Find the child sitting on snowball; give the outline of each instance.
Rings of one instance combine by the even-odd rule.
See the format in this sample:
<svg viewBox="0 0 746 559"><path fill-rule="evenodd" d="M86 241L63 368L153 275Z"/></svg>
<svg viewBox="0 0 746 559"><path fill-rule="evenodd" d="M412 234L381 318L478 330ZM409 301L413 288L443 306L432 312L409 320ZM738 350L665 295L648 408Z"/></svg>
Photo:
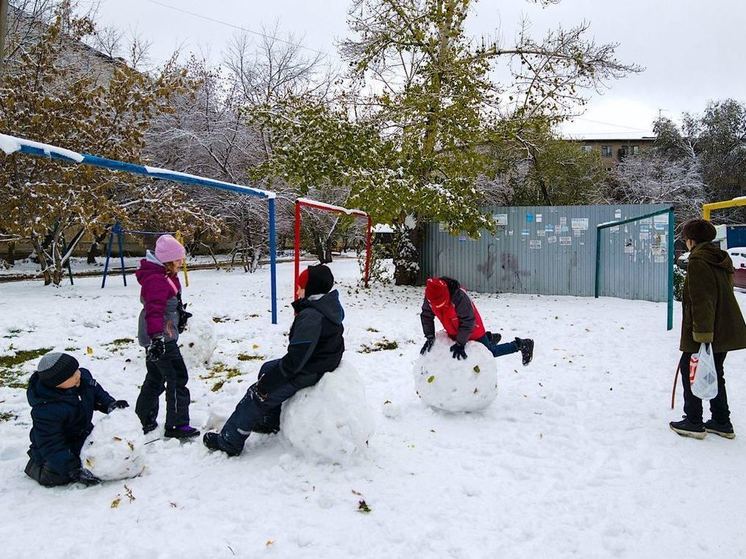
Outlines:
<svg viewBox="0 0 746 559"><path fill-rule="evenodd" d="M71 355L64 353L48 353L40 360L37 371L31 375L27 390L27 398L31 406L32 426L30 434L31 444L28 453L30 459L25 469L27 475L42 485L50 487L76 482L91 486L101 481L88 470L81 467L80 454L84 442L93 429L92 421L93 411L97 410L107 414L118 408L125 408L130 405L124 400L115 400L93 378L88 370L79 368L78 361Z"/></svg>
<svg viewBox="0 0 746 559"><path fill-rule="evenodd" d="M487 347L495 357L521 352L523 366L528 365L533 357L534 340L530 339L515 338L512 342L499 344L502 335L486 331L478 310L458 281L447 277L427 279L421 315L421 322L426 341L419 353L423 355L431 350L435 339L434 317L437 317L448 334L455 342L451 347L452 357L458 359L466 359L465 346L468 341L478 341Z"/></svg>
<svg viewBox="0 0 746 559"><path fill-rule="evenodd" d="M330 291L335 281L331 271L326 265L309 266L298 278L298 299L293 304L296 315L290 330L288 348L285 357L263 363L256 382L250 387L222 429L220 433L205 433L203 443L211 450L220 450L231 456L237 456L242 452L245 441L252 431L267 433L279 431L281 405L299 390L316 384L326 372L334 371L340 364L344 350L343 327L344 312L340 303L337 290Z"/></svg>

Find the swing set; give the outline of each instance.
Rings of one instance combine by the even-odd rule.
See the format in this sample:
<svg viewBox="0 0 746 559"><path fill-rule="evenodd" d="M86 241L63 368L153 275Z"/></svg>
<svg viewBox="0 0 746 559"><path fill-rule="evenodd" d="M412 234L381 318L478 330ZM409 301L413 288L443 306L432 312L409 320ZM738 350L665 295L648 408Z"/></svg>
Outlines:
<svg viewBox="0 0 746 559"><path fill-rule="evenodd" d="M49 144L37 142L5 134L0 134L0 148L7 155L17 152L28 155L61 161L68 164L80 164L106 168L116 171L146 176L150 178L233 192L238 194L254 196L268 201L268 241L270 257L270 309L272 323L277 325L276 253L276 193L260 189L166 169L125 162L74 151ZM122 231L118 233L111 232L118 235L120 246L123 246ZM120 249L120 260L124 259ZM110 245L113 241L113 235L110 239Z"/></svg>
<svg viewBox="0 0 746 559"><path fill-rule="evenodd" d="M359 209L350 209L321 202L306 198L298 198L295 203L294 242L294 281L293 300L297 299L298 282L300 267L301 229L302 213L301 211L303 207L312 208L337 214L343 214L358 217L366 220L366 251L364 273L364 286L368 288L369 280L371 255L372 253L372 220L369 214Z"/></svg>
<svg viewBox="0 0 746 559"><path fill-rule="evenodd" d="M165 234L169 234L174 236L183 245L183 237L180 231L172 232L168 231L162 232L131 230L124 229L118 221L112 226L107 246L106 257L101 288L105 287L112 252L112 248L114 237L116 234L118 244L121 272L124 286L127 286L123 246L124 248L124 235L127 233L158 237ZM184 273L185 287L189 286L188 268L185 259L182 266L183 275Z"/></svg>

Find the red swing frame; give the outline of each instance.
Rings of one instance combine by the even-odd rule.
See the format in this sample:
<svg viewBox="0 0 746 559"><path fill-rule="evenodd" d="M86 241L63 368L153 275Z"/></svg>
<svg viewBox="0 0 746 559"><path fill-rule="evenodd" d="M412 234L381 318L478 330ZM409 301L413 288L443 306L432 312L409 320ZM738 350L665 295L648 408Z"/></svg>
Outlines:
<svg viewBox="0 0 746 559"><path fill-rule="evenodd" d="M372 251L372 220L369 214L361 210L355 209L350 209L321 202L305 198L297 198L295 203L294 244L294 283L293 300L297 299L298 284L298 280L300 272L300 262L301 216L301 207L307 207L339 214L353 215L360 218L366 219L367 224L366 237L366 256L364 272L364 285L367 289L369 283L370 263Z"/></svg>

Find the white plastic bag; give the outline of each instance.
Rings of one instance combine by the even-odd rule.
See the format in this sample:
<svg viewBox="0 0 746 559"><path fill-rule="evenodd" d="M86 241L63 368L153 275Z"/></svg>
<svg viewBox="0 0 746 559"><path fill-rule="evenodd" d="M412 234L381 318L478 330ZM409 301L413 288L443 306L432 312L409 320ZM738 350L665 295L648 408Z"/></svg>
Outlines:
<svg viewBox="0 0 746 559"><path fill-rule="evenodd" d="M702 343L698 354L693 354L690 360L690 368L689 375L692 393L697 397L703 400L709 400L715 398L718 392L717 376L713 352L711 344Z"/></svg>

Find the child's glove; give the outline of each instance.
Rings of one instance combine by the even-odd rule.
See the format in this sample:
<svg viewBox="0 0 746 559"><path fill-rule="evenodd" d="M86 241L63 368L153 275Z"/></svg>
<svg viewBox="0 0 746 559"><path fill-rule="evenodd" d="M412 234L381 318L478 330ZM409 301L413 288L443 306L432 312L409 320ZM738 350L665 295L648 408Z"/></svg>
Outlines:
<svg viewBox="0 0 746 559"><path fill-rule="evenodd" d="M94 475L90 470L82 467L78 469L73 471L70 478L74 481L81 483L86 486L91 486L100 484L102 480Z"/></svg>
<svg viewBox="0 0 746 559"><path fill-rule="evenodd" d="M108 414L115 410L116 409L123 409L129 407L129 403L127 401L123 400L116 400L109 405L106 412Z"/></svg>
<svg viewBox="0 0 746 559"><path fill-rule="evenodd" d="M165 353L165 341L162 334L156 336L152 338L149 346L146 351L146 360L153 362L158 361Z"/></svg>
<svg viewBox="0 0 746 559"><path fill-rule="evenodd" d="M465 359L467 358L467 354L465 352L464 346L458 343L454 343L450 348L451 353L452 351L452 357L458 360Z"/></svg>
<svg viewBox="0 0 746 559"><path fill-rule="evenodd" d="M256 391L262 400L266 399L266 397L280 386L288 382L287 380L278 367L272 367L268 372L262 373L260 372L256 385Z"/></svg>
<svg viewBox="0 0 746 559"><path fill-rule="evenodd" d="M426 353L430 352L433 346L434 342L434 338L430 337L428 337L425 342L420 351L420 355L424 355Z"/></svg>
<svg viewBox="0 0 746 559"><path fill-rule="evenodd" d="M186 311L187 304L180 304L178 310L178 316L179 314L178 322L178 326L177 328L179 333L183 333L186 329L188 320L194 315Z"/></svg>

